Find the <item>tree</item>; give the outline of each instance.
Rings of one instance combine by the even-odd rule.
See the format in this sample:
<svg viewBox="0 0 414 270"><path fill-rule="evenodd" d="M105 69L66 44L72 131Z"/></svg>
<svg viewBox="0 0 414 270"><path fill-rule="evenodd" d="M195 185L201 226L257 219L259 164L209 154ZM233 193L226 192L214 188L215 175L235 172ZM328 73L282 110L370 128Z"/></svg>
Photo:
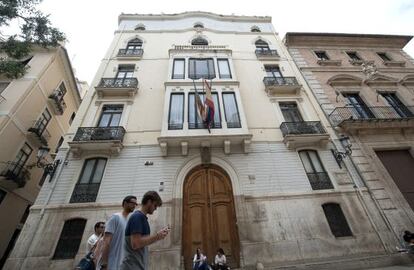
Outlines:
<svg viewBox="0 0 414 270"><path fill-rule="evenodd" d="M50 47L56 47L61 42L66 40L65 35L56 28L51 26L49 15L45 15L35 8L43 0L0 0L0 27L8 26L14 20L19 20L22 22L19 27L20 32L6 38L0 33L0 61L0 74L9 78L18 78L24 75L27 69L26 65L22 60L28 56L34 46L40 46L45 48Z"/></svg>

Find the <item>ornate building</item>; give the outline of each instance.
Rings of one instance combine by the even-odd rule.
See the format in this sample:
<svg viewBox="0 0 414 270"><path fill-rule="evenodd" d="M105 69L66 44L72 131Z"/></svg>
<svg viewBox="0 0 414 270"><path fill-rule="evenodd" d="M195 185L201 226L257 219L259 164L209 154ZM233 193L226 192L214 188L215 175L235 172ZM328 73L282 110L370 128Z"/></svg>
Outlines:
<svg viewBox="0 0 414 270"><path fill-rule="evenodd" d="M202 247L210 262L219 247L223 248L232 268L254 269L259 264L269 267L299 266L303 268L369 266L384 264L406 257L389 255L399 242L386 227L385 221L349 160L337 163L332 151L336 151L337 138L312 93L271 24L271 17L226 16L203 12L188 12L177 14L148 15L124 14L119 16L119 26L72 126L56 158L62 161L53 181L46 183L30 213L27 223L5 269L65 269L72 268L85 253L85 243L97 221L103 221L120 208L123 197L130 194L140 197L148 190L157 190L165 202L150 219L153 232L170 223L172 229L169 238L150 247L150 269L191 269L191 258L197 247ZM207 130L197 112L195 89L203 96L205 89L202 78L211 83L215 114L211 129Z"/></svg>

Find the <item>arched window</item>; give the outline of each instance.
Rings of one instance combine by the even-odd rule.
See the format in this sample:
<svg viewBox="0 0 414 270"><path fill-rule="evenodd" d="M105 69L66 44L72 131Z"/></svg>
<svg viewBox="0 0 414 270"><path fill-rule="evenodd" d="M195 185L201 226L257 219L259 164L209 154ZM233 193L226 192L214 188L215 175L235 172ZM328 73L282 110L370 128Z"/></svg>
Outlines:
<svg viewBox="0 0 414 270"><path fill-rule="evenodd" d="M265 51L269 51L270 49L268 43L260 39L255 42L256 50L257 51L263 52Z"/></svg>
<svg viewBox="0 0 414 270"><path fill-rule="evenodd" d="M70 203L76 203L95 202L102 178L106 166L107 158L92 158L90 159L86 159L83 166L81 174L72 194L70 201Z"/></svg>
<svg viewBox="0 0 414 270"><path fill-rule="evenodd" d="M135 29L136 30L142 31L146 30L145 26L146 25L140 24L136 26Z"/></svg>
<svg viewBox="0 0 414 270"><path fill-rule="evenodd" d="M53 259L71 259L75 257L78 251L84 231L86 223L86 219L76 218L65 221L63 228L61 232L59 240L54 253Z"/></svg>
<svg viewBox="0 0 414 270"><path fill-rule="evenodd" d="M322 205L323 210L327 220L332 233L335 237L341 237L352 236L352 233L345 216L339 204L335 203L327 203Z"/></svg>
<svg viewBox="0 0 414 270"><path fill-rule="evenodd" d="M199 28L204 28L204 25L201 23L195 23L193 27L197 29L197 28L201 29Z"/></svg>
<svg viewBox="0 0 414 270"><path fill-rule="evenodd" d="M127 46L127 50L131 50L140 49L142 48L142 41L140 39L136 38L128 42Z"/></svg>
<svg viewBox="0 0 414 270"><path fill-rule="evenodd" d="M313 190L330 189L334 188L326 171L325 170L317 152L313 150L303 150L298 152L301 159L311 186Z"/></svg>
<svg viewBox="0 0 414 270"><path fill-rule="evenodd" d="M196 37L198 38L193 39L191 43L191 45L208 45L208 41L201 37Z"/></svg>
<svg viewBox="0 0 414 270"><path fill-rule="evenodd" d="M261 32L260 28L257 26L252 26L251 28L251 32Z"/></svg>

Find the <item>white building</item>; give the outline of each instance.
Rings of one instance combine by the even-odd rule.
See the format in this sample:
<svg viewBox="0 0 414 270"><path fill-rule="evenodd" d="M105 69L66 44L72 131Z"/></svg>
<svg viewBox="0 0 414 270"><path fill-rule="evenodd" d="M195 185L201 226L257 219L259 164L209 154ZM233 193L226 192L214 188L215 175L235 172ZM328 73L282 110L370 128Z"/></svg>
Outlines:
<svg viewBox="0 0 414 270"><path fill-rule="evenodd" d="M130 194L140 197L148 190L158 190L165 204L150 219L153 232L170 223L172 230L168 239L151 246L151 269L189 269L190 259L196 248L201 246L211 262L217 248L223 247L233 268L253 269L259 262L267 267L295 265L306 267L339 267L386 264L395 258L389 254L398 241L391 235L357 176L347 171L346 165L339 167L331 152L334 147L329 134L333 134L323 114L272 26L270 17L226 16L202 12L188 12L174 15L149 15L123 14L119 16L119 27L88 91L58 156L63 162L54 179L44 185L5 269L67 269L74 266L85 253L84 247L96 221L105 220L114 212L119 210L123 197ZM210 133L197 119L194 102L194 83L200 92L203 88L201 78L194 81L190 77L215 77L211 80L216 110L214 125Z"/></svg>

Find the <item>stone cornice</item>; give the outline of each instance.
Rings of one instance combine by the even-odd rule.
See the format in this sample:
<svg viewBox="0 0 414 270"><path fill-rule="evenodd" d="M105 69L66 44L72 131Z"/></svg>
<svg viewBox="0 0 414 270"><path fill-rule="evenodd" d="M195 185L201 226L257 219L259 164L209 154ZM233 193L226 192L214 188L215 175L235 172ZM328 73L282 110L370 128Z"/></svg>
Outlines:
<svg viewBox="0 0 414 270"><path fill-rule="evenodd" d="M153 33L151 34L172 33L177 33L194 32L198 32L193 28L185 28L181 29L176 29L170 30L172 29L152 30L118 30L114 31L114 34L125 33L129 33L134 34L139 33L144 34L149 33L147 34ZM208 32L221 34L250 35L254 36L263 35L277 35L277 33L269 32L250 32L240 31L242 32L234 31L227 31L219 30L208 28L203 28L203 32Z"/></svg>

